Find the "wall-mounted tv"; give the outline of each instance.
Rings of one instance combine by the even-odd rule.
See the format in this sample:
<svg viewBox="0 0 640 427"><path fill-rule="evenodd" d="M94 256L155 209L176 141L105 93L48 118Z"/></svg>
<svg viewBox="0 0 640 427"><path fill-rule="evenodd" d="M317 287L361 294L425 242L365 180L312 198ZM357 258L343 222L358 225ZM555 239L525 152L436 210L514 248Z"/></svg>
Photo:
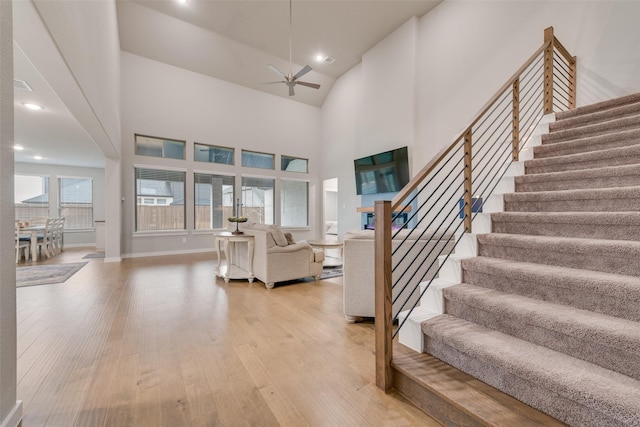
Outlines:
<svg viewBox="0 0 640 427"><path fill-rule="evenodd" d="M356 190L358 195L375 194L379 193L396 192L403 188L409 181L410 177L409 172L408 154L407 147L400 148L368 156L354 160L356 183Z"/></svg>

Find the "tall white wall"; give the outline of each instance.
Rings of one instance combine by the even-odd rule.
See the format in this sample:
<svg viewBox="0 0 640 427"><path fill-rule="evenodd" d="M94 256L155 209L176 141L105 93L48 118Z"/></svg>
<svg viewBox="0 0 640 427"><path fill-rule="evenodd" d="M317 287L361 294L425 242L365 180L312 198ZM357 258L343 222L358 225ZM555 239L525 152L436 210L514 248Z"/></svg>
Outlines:
<svg viewBox="0 0 640 427"><path fill-rule="evenodd" d="M361 63L338 80L324 104L322 110L322 137L323 179L338 177L338 232L340 236L349 230L360 228L361 214L355 210L362 205L361 197L356 195L353 159L409 145L409 156L411 161L415 137L415 124L416 48L418 20L413 17L365 54Z"/></svg>
<svg viewBox="0 0 640 427"><path fill-rule="evenodd" d="M16 401L16 361L17 357L16 320L15 252L13 241L15 237L13 199L13 154L14 132L13 95L13 52L12 1L0 1L0 426L15 427L20 421L22 414L22 403Z"/></svg>
<svg viewBox="0 0 640 427"><path fill-rule="evenodd" d="M320 109L267 94L132 54L123 52L122 57L122 170L123 218L122 236L125 257L164 252L213 250L211 233L193 232L193 171L236 174L236 188L240 175L276 177L276 207L279 199L279 177L310 180L310 228L293 231L297 240L319 237L320 206L322 183L318 181L320 166L318 159L322 149L319 143L319 129ZM134 232L134 165L175 168L187 170L187 231L179 233L155 233L151 235ZM165 159L134 155L134 137L135 133L187 141L186 160ZM235 148L236 166L231 166L193 161L193 142L231 147ZM276 171L240 167L240 149L245 149L276 154ZM309 174L279 171L279 161L282 154L309 159Z"/></svg>
<svg viewBox="0 0 640 427"><path fill-rule="evenodd" d="M640 51L636 47L640 41L640 2L613 1L609 2L574 1L530 1L524 2L446 0L415 22L409 21L364 55L362 63L338 79L322 108L323 179L337 177L339 181L339 234L360 226L359 217L354 212L361 199L356 195L352 159L388 149L391 145L408 145L412 164L411 173L415 174L443 147L450 144L488 100L543 42L543 30L553 25L556 36L578 59L578 104L583 105L640 91ZM344 155L337 158L335 154L339 148Z"/></svg>

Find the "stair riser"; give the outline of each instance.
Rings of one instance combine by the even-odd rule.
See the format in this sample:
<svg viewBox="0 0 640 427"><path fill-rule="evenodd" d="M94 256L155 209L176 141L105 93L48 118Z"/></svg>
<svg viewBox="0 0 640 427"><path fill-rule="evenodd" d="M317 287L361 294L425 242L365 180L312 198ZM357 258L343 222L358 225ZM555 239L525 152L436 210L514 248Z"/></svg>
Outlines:
<svg viewBox="0 0 640 427"><path fill-rule="evenodd" d="M495 244L487 244L479 241L479 255L489 257L565 267L599 271L617 274L623 274L640 277L640 264L635 254L629 253L625 257L602 252L602 248L594 247L572 254L567 248L531 247L526 248L509 246L502 246Z"/></svg>
<svg viewBox="0 0 640 427"><path fill-rule="evenodd" d="M603 212L615 212L636 211L640 211L640 195L636 198L590 199L560 200L554 201L539 200L521 201L504 201L504 211L507 212Z"/></svg>
<svg viewBox="0 0 640 427"><path fill-rule="evenodd" d="M620 123L605 123L592 127L583 127L576 129L564 130L546 134L542 136L542 145L571 141L584 138L588 138L611 134L612 133L637 129L640 124L640 117L633 117L631 118L625 119Z"/></svg>
<svg viewBox="0 0 640 427"><path fill-rule="evenodd" d="M555 132L575 128L582 126L595 124L640 114L640 103L636 103L612 109L582 115L553 122L549 124L549 132Z"/></svg>
<svg viewBox="0 0 640 427"><path fill-rule="evenodd" d="M551 390L538 383L528 380L510 372L507 366L495 364L490 361L477 359L448 345L440 340L427 335L425 341L425 351L453 366L537 409L541 410L570 425L590 427L612 426L621 427L625 425L599 411L588 408Z"/></svg>
<svg viewBox="0 0 640 427"><path fill-rule="evenodd" d="M534 154L534 158L538 159L543 158L547 158L559 156L586 153L609 149L634 146L640 144L640 139L634 138L611 137L605 139L594 141L585 141L579 140L574 142L563 144L559 144L541 145L533 148Z"/></svg>
<svg viewBox="0 0 640 427"><path fill-rule="evenodd" d="M599 288L593 287L591 292L585 290L577 284L573 286L569 280L562 281L556 278L545 278L544 284L534 279L529 280L518 277L510 271L501 271L493 274L463 269L463 278L465 283L545 301L548 301L634 321L640 321L640 311L637 306L640 302L640 289L633 295L626 294L624 298L607 291L606 284Z"/></svg>
<svg viewBox="0 0 640 427"><path fill-rule="evenodd" d="M576 178L558 179L549 180L545 181L527 182L526 177L520 177L525 179L520 180L516 180L515 185L516 192L530 192L555 191L581 189L612 188L634 186L640 185L640 175L623 175L621 176L605 176L587 179L580 177Z"/></svg>
<svg viewBox="0 0 640 427"><path fill-rule="evenodd" d="M587 115L594 113L601 112L626 106L640 102L640 94L634 94L606 101L556 113L556 120L560 121L576 117Z"/></svg>
<svg viewBox="0 0 640 427"><path fill-rule="evenodd" d="M589 224L585 223L536 223L500 221L492 220L492 232L498 233L566 237L620 240L640 241L640 227L633 225L622 226L618 225Z"/></svg>
<svg viewBox="0 0 640 427"><path fill-rule="evenodd" d="M627 156L599 159L587 161L578 161L548 165L536 165L535 163L530 165L525 165L525 173L528 175L533 174L559 172L599 168L611 166L617 166L635 164L640 163L640 154Z"/></svg>
<svg viewBox="0 0 640 427"><path fill-rule="evenodd" d="M636 357L637 348L640 343L629 343L630 350L625 351L621 349L603 345L595 333L591 334L586 329L582 338L577 337L546 328L542 325L526 321L516 313L492 312L490 307L477 307L458 301L453 301L447 298L445 302L445 313L499 331L535 344L543 346L635 378L640 380L640 358Z"/></svg>

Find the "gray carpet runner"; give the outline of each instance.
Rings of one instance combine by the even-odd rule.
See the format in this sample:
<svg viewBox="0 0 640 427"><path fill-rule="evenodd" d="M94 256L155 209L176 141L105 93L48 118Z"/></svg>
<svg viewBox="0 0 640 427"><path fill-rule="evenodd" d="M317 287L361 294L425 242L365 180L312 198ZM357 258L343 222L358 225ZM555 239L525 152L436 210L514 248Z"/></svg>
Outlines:
<svg viewBox="0 0 640 427"><path fill-rule="evenodd" d="M504 212L492 214L492 233L478 236L478 257L462 260L463 283L444 290L445 314L424 322L425 351L530 405L572 426L640 426L640 93L625 97L557 114L540 146L534 149L534 159L525 162L525 176L516 177L516 192L504 195Z"/></svg>

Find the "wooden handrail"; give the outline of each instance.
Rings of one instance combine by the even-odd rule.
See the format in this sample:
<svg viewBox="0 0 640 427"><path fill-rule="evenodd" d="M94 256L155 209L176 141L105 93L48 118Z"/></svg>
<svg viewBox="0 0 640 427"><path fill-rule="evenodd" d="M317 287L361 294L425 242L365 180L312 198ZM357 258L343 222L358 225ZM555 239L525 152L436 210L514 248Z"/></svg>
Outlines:
<svg viewBox="0 0 640 427"><path fill-rule="evenodd" d="M464 135L469 127L473 127L489 110L493 105L505 92L511 88L514 82L536 59L551 43L551 41L546 41L511 77L482 108L478 114L476 114L470 124L454 141L451 145L443 149L415 175L410 181L392 200L392 210L396 211L398 208L420 184L433 169L464 137Z"/></svg>
<svg viewBox="0 0 640 427"><path fill-rule="evenodd" d="M575 108L576 104L577 64L577 60L576 56L571 56L567 49L562 44L558 39L554 37L553 40L555 47L561 55L565 58L569 65L569 108Z"/></svg>
<svg viewBox="0 0 640 427"><path fill-rule="evenodd" d="M554 36L553 38L553 42L554 46L558 51L559 53L563 55L569 64L575 63L576 61L576 56L571 56L571 55L561 42ZM548 27L551 28L553 31L553 27Z"/></svg>

